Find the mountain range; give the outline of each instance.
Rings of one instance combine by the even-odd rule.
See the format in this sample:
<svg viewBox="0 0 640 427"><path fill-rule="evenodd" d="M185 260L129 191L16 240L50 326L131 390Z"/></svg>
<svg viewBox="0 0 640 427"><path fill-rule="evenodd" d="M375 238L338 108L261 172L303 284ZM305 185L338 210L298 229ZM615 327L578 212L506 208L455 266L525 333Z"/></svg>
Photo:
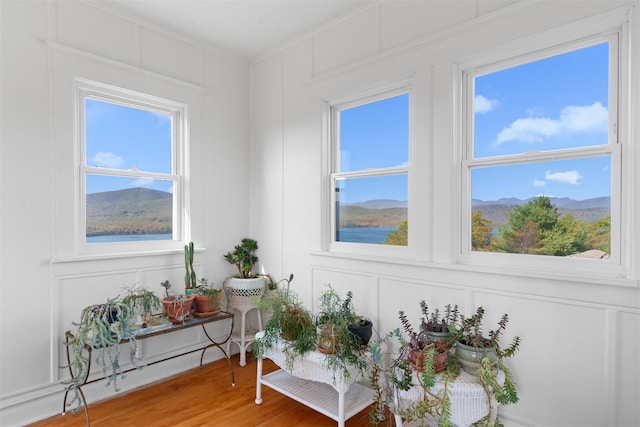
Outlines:
<svg viewBox="0 0 640 427"><path fill-rule="evenodd" d="M340 227L398 227L402 222L407 220L407 201L388 199L375 199L349 204L340 204ZM564 197L560 198L550 197L551 204L555 206L562 215L570 214L577 219L587 222L591 222L610 215L610 197L600 197L583 200L576 200ZM472 211L481 211L484 218L493 221L494 226L506 223L508 212L518 205L524 205L536 198L531 198L523 200L516 198L503 198L493 201L488 201L472 199Z"/></svg>
<svg viewBox="0 0 640 427"><path fill-rule="evenodd" d="M144 188L129 189L87 194L87 236L122 234L151 234L171 232L172 226L173 197L171 193ZM356 203L340 205L339 220L339 227L377 227L396 228L407 219L407 201L387 199L375 199ZM592 222L603 217L610 215L610 197L601 197L584 200L575 200L568 198L551 198L551 203L556 206L561 214L571 214L577 219L587 222ZM472 211L481 211L484 218L493 221L494 226L506 223L507 214L514 206L523 205L533 199L505 198L493 201L472 200Z"/></svg>

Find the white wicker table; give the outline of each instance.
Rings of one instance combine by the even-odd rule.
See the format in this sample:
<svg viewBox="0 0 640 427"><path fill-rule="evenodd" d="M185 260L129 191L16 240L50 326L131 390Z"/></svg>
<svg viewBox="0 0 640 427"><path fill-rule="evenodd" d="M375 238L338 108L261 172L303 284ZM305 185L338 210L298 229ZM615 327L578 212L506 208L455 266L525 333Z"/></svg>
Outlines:
<svg viewBox="0 0 640 427"><path fill-rule="evenodd" d="M496 419L498 412L498 405L493 395L487 401L487 396L482 385L478 382L477 378L461 369L460 374L455 381L449 383L448 387L451 404L451 416L449 422L458 427L470 426L489 414L492 420ZM408 391L395 390L395 403L402 408L414 402L423 400L424 390L419 386L414 385ZM443 389L442 374L438 374L436 378L437 382L430 390L435 393L441 393ZM505 379L504 373L499 371L497 377L497 382L503 386ZM403 427L403 420L401 416L396 414L394 418L398 427ZM428 425L438 426L438 420L434 418L427 420Z"/></svg>
<svg viewBox="0 0 640 427"><path fill-rule="evenodd" d="M273 361L281 369L265 375L262 374L263 362L262 358L257 360L256 404L262 404L262 384L267 386L337 421L339 427L344 427L345 421L366 408L373 403L373 389L357 382L364 380L356 369L351 372L349 380L345 380L341 371L330 371L326 369L324 360L327 356L315 350L294 359L293 366L287 367L286 356L277 345L264 351L264 357ZM263 336L263 332L259 332L256 336L258 340Z"/></svg>

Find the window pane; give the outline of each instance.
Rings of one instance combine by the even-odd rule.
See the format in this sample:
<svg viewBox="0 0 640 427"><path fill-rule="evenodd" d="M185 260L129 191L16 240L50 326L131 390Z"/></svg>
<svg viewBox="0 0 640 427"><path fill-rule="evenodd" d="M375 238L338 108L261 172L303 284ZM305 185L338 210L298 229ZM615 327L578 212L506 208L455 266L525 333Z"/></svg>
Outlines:
<svg viewBox="0 0 640 427"><path fill-rule="evenodd" d="M173 182L169 180L162 180L144 181L136 178L116 177L86 174L86 243L119 242L149 240L172 240L173 210Z"/></svg>
<svg viewBox="0 0 640 427"><path fill-rule="evenodd" d="M589 257L597 253L607 258L610 253L611 175L611 156L478 168L471 169L472 195L472 250L481 251L520 253L562 256L572 255Z"/></svg>
<svg viewBox="0 0 640 427"><path fill-rule="evenodd" d="M163 114L119 105L87 98L85 102L85 108L86 166L92 166L123 170L136 170L160 173L172 173L172 116L168 114Z"/></svg>
<svg viewBox="0 0 640 427"><path fill-rule="evenodd" d="M408 93L398 96L340 111L340 125L339 172L346 172L376 168L381 168L399 166L405 166L408 162L409 97Z"/></svg>
<svg viewBox="0 0 640 427"><path fill-rule="evenodd" d="M407 246L407 174L400 175L342 179L336 181L336 241L362 243L376 243L400 245Z"/></svg>
<svg viewBox="0 0 640 427"><path fill-rule="evenodd" d="M546 151L607 144L608 116L609 43L596 45L478 77L474 79L474 157L478 158L523 153L530 151Z"/></svg>

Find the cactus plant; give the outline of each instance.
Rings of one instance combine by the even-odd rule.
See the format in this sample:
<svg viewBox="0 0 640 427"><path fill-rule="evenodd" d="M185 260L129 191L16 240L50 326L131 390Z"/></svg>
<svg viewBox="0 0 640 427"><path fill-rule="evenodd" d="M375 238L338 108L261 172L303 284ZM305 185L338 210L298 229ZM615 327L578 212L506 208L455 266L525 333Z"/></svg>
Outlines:
<svg viewBox="0 0 640 427"><path fill-rule="evenodd" d="M194 246L193 242L188 243L190 244L184 246L185 260L185 289L197 289L197 280L195 271L193 266L194 252Z"/></svg>

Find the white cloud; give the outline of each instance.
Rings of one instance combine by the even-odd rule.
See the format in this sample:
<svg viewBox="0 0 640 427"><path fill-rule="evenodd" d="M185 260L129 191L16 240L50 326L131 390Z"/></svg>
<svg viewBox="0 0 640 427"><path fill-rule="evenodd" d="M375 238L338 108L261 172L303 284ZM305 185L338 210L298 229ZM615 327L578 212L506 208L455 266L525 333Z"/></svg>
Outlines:
<svg viewBox="0 0 640 427"><path fill-rule="evenodd" d="M115 168L120 167L123 163L123 158L114 154L110 152L98 152L94 157L89 160L98 166L102 167L106 167Z"/></svg>
<svg viewBox="0 0 640 427"><path fill-rule="evenodd" d="M546 185L546 181L536 179L533 181L533 185L536 187L544 187Z"/></svg>
<svg viewBox="0 0 640 427"><path fill-rule="evenodd" d="M568 106L562 109L558 119L542 118L524 118L515 120L509 127L505 128L498 134L496 143L499 144L509 141L518 141L530 143L535 143L542 142L544 138L555 136L562 133L572 134L577 133L606 132L608 120L608 111L600 102L596 102L589 106Z"/></svg>
<svg viewBox="0 0 640 427"><path fill-rule="evenodd" d="M139 178L131 182L130 186L133 187L147 187L153 184L154 180L155 179L149 178Z"/></svg>
<svg viewBox="0 0 640 427"><path fill-rule="evenodd" d="M494 99L488 99L481 95L476 95L474 101L474 112L478 114L486 113L491 111L499 105L499 101Z"/></svg>
<svg viewBox="0 0 640 427"><path fill-rule="evenodd" d="M545 174L545 178L550 181L554 181L562 183L566 183L574 185L578 185L578 181L583 178L576 169L571 171L561 172L555 172L547 171Z"/></svg>

